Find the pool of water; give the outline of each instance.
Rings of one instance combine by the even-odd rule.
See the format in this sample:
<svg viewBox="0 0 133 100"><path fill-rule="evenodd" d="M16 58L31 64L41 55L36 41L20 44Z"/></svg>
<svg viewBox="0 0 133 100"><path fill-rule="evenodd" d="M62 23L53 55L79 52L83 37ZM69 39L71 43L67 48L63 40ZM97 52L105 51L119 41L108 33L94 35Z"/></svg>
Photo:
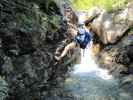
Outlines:
<svg viewBox="0 0 133 100"><path fill-rule="evenodd" d="M117 80L113 78L109 79L105 79L98 76L96 72L92 71L94 72L85 73L81 73L71 74L71 76L67 79L66 80L65 85L65 89L70 92L71 92L74 98L76 98L73 100L132 100L132 97L130 95L120 88L118 80Z"/></svg>
<svg viewBox="0 0 133 100"><path fill-rule="evenodd" d="M70 77L66 79L65 84L65 90L71 93L74 98L72 100L133 100L130 95L120 88L119 84L119 80L115 79L112 75L109 75L107 70L103 69L102 69L96 64L94 60L91 56L91 52L89 48L84 52L84 57L82 52L81 64L76 65L75 64L74 69L71 73ZM69 99L67 100L71 100L72 99Z"/></svg>
<svg viewBox="0 0 133 100"><path fill-rule="evenodd" d="M71 91L71 92L76 99L76 100L80 99L78 100L119 100L118 98L119 94L119 90L118 86L119 88L117 81L113 79L106 80L101 78L98 76L97 76L96 72L91 72L89 73L84 73L76 74L72 74L71 77L66 80L65 86L66 90Z"/></svg>
<svg viewBox="0 0 133 100"><path fill-rule="evenodd" d="M91 56L91 52L89 48L83 53L81 50L82 57L81 60L81 64L75 65L73 70L70 74L70 76L66 79L64 84L62 88L56 88L53 93L53 89L52 92L50 96L45 99L48 100L133 100L131 96L119 86L119 80L115 79L112 75L109 75L107 70L103 69L102 69L99 67ZM57 92L60 90L61 94ZM56 94L58 95L53 95Z"/></svg>

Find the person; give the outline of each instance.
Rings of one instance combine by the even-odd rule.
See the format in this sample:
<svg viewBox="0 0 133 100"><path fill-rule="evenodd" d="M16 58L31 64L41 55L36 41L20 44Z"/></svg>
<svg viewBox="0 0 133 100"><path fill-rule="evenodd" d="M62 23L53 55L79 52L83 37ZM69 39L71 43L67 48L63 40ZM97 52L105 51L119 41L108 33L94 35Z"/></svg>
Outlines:
<svg viewBox="0 0 133 100"><path fill-rule="evenodd" d="M74 38L74 40L66 46L60 56L55 56L55 58L58 62L59 61L64 57L65 57L68 51L75 48L79 46L80 48L85 49L87 45L91 40L91 25L89 21L85 21L85 23L79 26L81 27L77 30L72 29L70 30Z"/></svg>

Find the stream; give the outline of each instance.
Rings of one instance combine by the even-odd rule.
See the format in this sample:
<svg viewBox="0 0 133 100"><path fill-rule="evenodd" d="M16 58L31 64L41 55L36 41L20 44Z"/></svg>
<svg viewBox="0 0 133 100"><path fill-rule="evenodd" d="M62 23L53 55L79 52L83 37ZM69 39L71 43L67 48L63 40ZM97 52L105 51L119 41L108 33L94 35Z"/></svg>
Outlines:
<svg viewBox="0 0 133 100"><path fill-rule="evenodd" d="M119 84L119 79L114 78L113 76L109 74L107 70L103 69L100 68L91 55L91 48L92 40L85 50L81 50L81 63L74 66L72 71L70 72L70 76L66 79L64 85L63 83L63 88L61 88L61 94L63 95L55 95L53 96L54 93L52 93L52 97L50 95L49 99L47 98L46 100L133 100L129 93L127 92L123 89L121 87ZM82 24L84 19L85 19L85 14L87 14L83 12L78 14L79 23ZM57 90L59 89L55 89L55 91Z"/></svg>
<svg viewBox="0 0 133 100"><path fill-rule="evenodd" d="M70 92L71 92L74 97L74 99L72 100L132 100L132 99L129 94L123 91L125 90L120 89L119 82L118 80L113 78L113 76L109 75L107 70L101 69L100 69L92 58L91 55L90 47L86 49L85 48L84 55L82 52L82 55L81 64L75 65L74 69L71 73L70 77L67 79L66 80L65 85L65 89Z"/></svg>

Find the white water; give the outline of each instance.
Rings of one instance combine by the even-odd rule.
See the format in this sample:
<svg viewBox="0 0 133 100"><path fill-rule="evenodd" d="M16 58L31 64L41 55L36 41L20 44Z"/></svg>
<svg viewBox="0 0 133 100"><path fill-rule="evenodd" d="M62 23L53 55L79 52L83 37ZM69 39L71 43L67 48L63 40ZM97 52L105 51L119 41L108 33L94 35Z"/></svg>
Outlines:
<svg viewBox="0 0 133 100"><path fill-rule="evenodd" d="M99 68L95 61L94 60L91 55L91 47L92 41L87 47L85 50L81 50L81 64L78 64L74 66L74 70L73 73L76 74L91 73L95 73L96 75L97 76L103 78L101 79L106 79L106 80L114 78L111 76L113 75L109 75L107 70Z"/></svg>
<svg viewBox="0 0 133 100"><path fill-rule="evenodd" d="M74 69L71 74L69 78L66 79L64 87L66 92L67 90L69 94L75 98L70 98L66 100L132 100L132 98L124 91L119 88L119 85L118 80L117 80L111 75L109 75L107 70L99 68L101 67L97 65L94 59L91 55L92 53L91 51L92 41L85 50L86 51L81 50L81 64L78 64L74 66ZM79 17L79 23L82 24L82 23L85 19L85 14L81 13L78 17ZM63 100L65 99L60 99Z"/></svg>
<svg viewBox="0 0 133 100"><path fill-rule="evenodd" d="M83 51L82 49L81 52L81 64L78 64L74 66L74 70L73 73L75 74L90 73L95 73L96 75L97 76L102 78L103 79L112 79L113 77L112 76L108 74L108 71L100 68L98 66L94 60L91 56L91 52L92 54L91 49L92 45L92 41L91 40L90 44L88 44L87 48ZM86 12L81 12L77 14L78 16L78 22L79 24L83 24L87 17L86 16Z"/></svg>
<svg viewBox="0 0 133 100"><path fill-rule="evenodd" d="M123 90L119 88L119 83L117 79L113 78L113 76L108 74L108 71L99 67L91 56L91 43L86 50L85 49L84 54L82 50L81 53L82 53L81 64L75 65L73 70L69 78L66 79L65 84L65 90L69 93L75 98L73 99L67 99L70 100L132 100L132 97L127 93Z"/></svg>

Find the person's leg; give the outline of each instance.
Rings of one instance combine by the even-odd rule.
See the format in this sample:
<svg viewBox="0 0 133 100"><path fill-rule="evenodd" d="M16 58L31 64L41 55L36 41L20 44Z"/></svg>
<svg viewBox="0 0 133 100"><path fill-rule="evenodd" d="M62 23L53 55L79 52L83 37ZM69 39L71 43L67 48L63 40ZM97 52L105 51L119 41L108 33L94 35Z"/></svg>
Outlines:
<svg viewBox="0 0 133 100"><path fill-rule="evenodd" d="M76 42L71 42L71 43L67 45L59 57L56 56L55 58L58 60L61 60L65 55L66 57L67 52L70 50L75 48L76 46Z"/></svg>

